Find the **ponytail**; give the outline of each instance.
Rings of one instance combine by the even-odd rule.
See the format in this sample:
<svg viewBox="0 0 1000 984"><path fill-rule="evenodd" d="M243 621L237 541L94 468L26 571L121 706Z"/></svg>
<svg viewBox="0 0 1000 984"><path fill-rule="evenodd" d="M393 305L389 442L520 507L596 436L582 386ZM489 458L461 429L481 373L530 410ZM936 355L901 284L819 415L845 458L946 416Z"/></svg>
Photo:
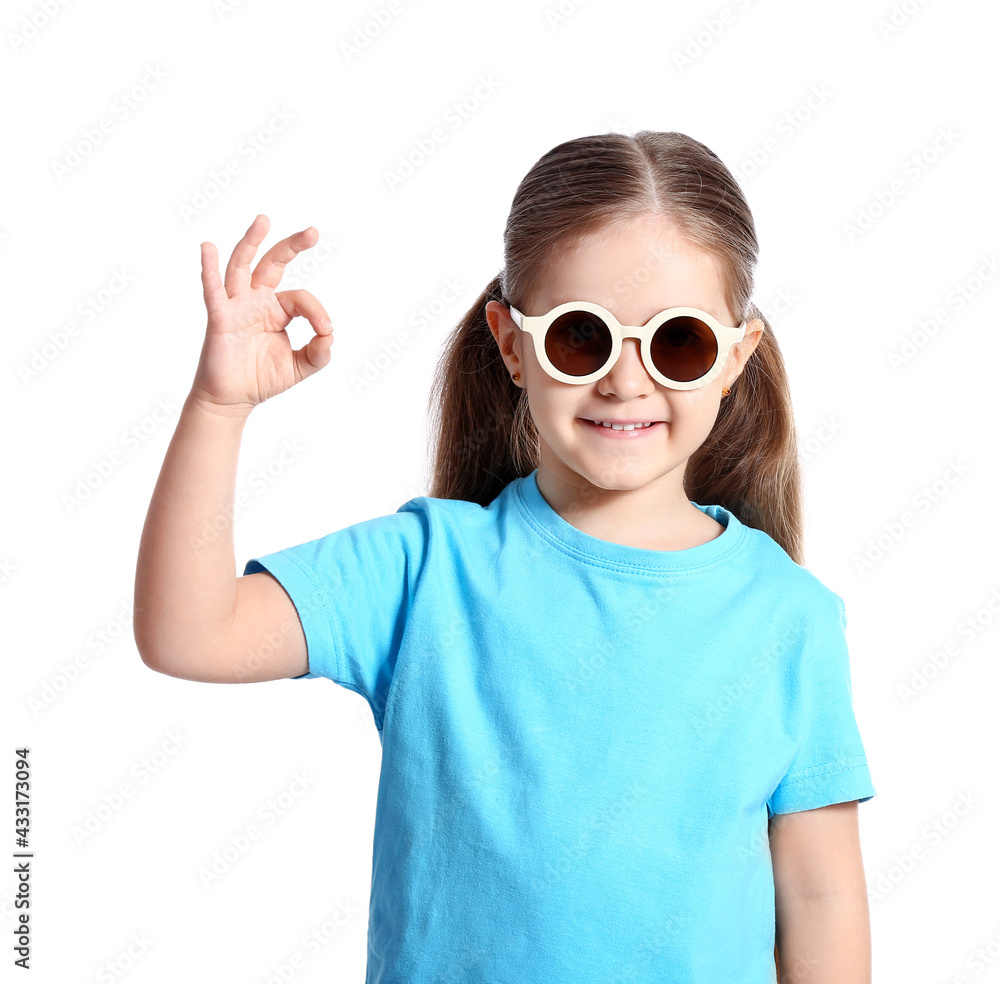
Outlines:
<svg viewBox="0 0 1000 984"><path fill-rule="evenodd" d="M689 458L683 485L690 500L702 504L720 504L736 515L743 524L762 530L774 539L796 563L802 565L801 479L796 436L788 381L783 358L770 325L755 303L750 305L747 320L760 319L765 326L760 340L721 405L717 420L705 443Z"/></svg>
<svg viewBox="0 0 1000 984"><path fill-rule="evenodd" d="M428 404L430 431L436 436L431 487L427 495L440 498L463 499L487 506L512 480L529 474L538 463L538 434L529 412L526 390L513 385L486 317L486 304L491 300L503 301L502 275L493 278L447 340L433 378Z"/></svg>

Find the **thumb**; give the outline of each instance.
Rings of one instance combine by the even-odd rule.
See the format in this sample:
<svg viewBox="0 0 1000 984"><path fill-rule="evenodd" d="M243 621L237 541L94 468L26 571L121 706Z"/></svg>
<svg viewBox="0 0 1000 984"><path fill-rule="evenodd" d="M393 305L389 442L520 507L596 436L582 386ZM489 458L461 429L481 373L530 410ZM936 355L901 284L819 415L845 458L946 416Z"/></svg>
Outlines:
<svg viewBox="0 0 1000 984"><path fill-rule="evenodd" d="M332 332L324 335L314 335L307 344L293 352L297 374L300 380L307 378L327 365L331 359L330 349L332 345L333 337Z"/></svg>

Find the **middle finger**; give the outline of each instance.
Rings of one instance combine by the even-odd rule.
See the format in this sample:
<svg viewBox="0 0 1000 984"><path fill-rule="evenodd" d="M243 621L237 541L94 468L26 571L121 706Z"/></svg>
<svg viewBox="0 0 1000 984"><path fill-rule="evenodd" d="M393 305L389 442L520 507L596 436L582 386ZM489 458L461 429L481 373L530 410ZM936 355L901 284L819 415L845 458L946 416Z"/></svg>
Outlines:
<svg viewBox="0 0 1000 984"><path fill-rule="evenodd" d="M276 288L279 284L287 264L300 252L314 245L314 236L318 238L318 230L311 226L306 229L290 236L274 245L262 258L253 272L251 280L251 287L265 286Z"/></svg>
<svg viewBox="0 0 1000 984"><path fill-rule="evenodd" d="M231 297L250 288L249 268L258 247L267 234L269 227L269 218L265 215L261 214L256 216L244 236L237 244L233 251L225 273L225 286L227 294Z"/></svg>

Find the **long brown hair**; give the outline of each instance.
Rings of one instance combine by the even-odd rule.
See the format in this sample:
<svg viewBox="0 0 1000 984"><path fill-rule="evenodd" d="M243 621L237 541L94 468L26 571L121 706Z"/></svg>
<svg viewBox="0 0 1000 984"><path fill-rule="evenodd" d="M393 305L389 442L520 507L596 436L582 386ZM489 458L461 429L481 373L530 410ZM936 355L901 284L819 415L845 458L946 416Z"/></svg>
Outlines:
<svg viewBox="0 0 1000 984"><path fill-rule="evenodd" d="M767 532L796 563L802 564L801 485L796 434L784 361L768 320L751 300L759 244L747 201L730 171L710 148L683 133L642 130L633 135L610 133L582 137L559 144L537 161L517 188L504 232L504 264L446 341L431 386L428 411L435 443L430 497L472 500L485 507L514 479L529 474L538 464L538 435L528 409L526 393L511 380L487 321L485 307L491 299L520 308L549 258L580 239L619 221L652 213L667 215L689 242L714 256L721 270L727 307L738 320L760 318L765 332L720 407L716 423L702 447L689 458L683 485L690 501L724 506L745 524Z"/></svg>

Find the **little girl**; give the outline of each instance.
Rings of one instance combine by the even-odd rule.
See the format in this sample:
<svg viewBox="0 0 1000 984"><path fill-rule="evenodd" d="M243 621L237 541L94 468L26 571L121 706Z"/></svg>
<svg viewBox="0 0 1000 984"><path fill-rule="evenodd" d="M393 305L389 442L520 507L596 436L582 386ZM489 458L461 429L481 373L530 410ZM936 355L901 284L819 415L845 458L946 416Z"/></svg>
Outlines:
<svg viewBox="0 0 1000 984"><path fill-rule="evenodd" d="M329 363L333 329L323 305L304 289L276 292L286 263L317 240L313 226L276 244L250 269L269 222L259 215L233 252L222 281L214 245L202 243L202 272L208 324L201 360L155 489L142 536L135 588L135 638L145 665L173 676L218 683L325 677L367 698L383 749L374 836L366 984L641 984L765 984L809 984L870 982L870 931L856 807L876 795L853 710L843 600L801 565L801 508L795 432L783 360L770 326L750 297L758 246L749 206L731 173L709 148L681 133L641 132L570 139L542 156L518 187L504 233L504 264L449 338L432 390L436 441L432 493L407 500L396 511L250 561L236 578L232 532L193 549L205 522L231 514L241 432L251 410ZM284 329L294 316L306 317L316 334L293 352Z"/></svg>

